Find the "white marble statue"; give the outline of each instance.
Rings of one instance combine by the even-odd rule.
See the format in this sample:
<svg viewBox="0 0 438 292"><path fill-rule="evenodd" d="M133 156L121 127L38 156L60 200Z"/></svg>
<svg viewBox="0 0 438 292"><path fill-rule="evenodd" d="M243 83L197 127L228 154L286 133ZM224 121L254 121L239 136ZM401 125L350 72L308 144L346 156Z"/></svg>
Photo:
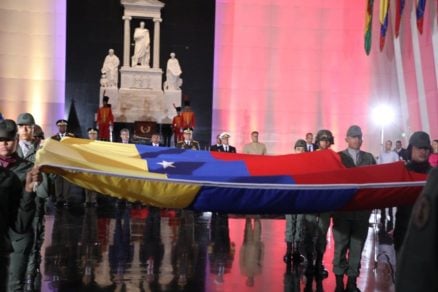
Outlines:
<svg viewBox="0 0 438 292"><path fill-rule="evenodd" d="M106 81L106 85L103 87L117 87L118 85L118 70L120 63L120 61L118 57L114 54L114 50L113 49L109 49L108 54L105 58L101 71L102 75L105 75Z"/></svg>
<svg viewBox="0 0 438 292"><path fill-rule="evenodd" d="M172 52L169 59L167 63L166 77L166 81L164 85L164 89L167 90L180 90L180 86L182 85L182 80L179 76L183 73L182 72L178 59L175 58L175 53Z"/></svg>
<svg viewBox="0 0 438 292"><path fill-rule="evenodd" d="M145 24L142 20L139 27L135 29L134 34L134 39L135 43L134 54L132 57L132 62L131 66L136 67L140 62L140 65L149 68L150 56L150 40L149 31L145 28Z"/></svg>

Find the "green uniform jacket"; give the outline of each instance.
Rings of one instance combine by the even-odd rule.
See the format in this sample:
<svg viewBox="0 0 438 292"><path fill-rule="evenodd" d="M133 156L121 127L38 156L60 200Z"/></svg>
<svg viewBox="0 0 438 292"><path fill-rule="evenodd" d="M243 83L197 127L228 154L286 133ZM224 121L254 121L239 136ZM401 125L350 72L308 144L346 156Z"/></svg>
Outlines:
<svg viewBox="0 0 438 292"><path fill-rule="evenodd" d="M35 208L34 193L25 192L19 179L14 173L0 167L0 219L2 223L0 226L0 253L3 255L12 251L12 249L8 235L9 228L13 229L16 233L21 233L25 232L30 229L30 225L34 217ZM4 221L7 224L3 224Z"/></svg>
<svg viewBox="0 0 438 292"><path fill-rule="evenodd" d="M353 158L349 155L348 149L347 149L340 152L339 153L342 162L344 166L348 168L372 165L376 164L376 161L373 155L370 153L360 150L357 157L357 164L354 164ZM340 212L336 212L337 216L341 215L345 218L352 219L359 219L368 220L371 212L371 210L362 211Z"/></svg>

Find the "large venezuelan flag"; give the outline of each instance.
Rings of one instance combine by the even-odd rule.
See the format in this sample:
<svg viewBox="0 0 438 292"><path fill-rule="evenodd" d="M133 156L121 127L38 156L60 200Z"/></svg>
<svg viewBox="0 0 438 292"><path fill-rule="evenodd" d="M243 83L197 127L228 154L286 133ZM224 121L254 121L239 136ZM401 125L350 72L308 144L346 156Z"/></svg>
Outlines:
<svg viewBox="0 0 438 292"><path fill-rule="evenodd" d="M201 211L213 211L233 213L267 213L272 214L321 212L339 210L361 210L413 203L424 185L426 176L408 172L402 162L391 164L347 169L341 163L337 153L329 150L309 153L274 156L263 156L162 148L140 145L114 143L72 138L65 138L60 142L50 139L38 153L36 164L43 166L43 170L61 175L74 184L105 194L133 201L139 201L158 207L181 208L190 208Z"/></svg>

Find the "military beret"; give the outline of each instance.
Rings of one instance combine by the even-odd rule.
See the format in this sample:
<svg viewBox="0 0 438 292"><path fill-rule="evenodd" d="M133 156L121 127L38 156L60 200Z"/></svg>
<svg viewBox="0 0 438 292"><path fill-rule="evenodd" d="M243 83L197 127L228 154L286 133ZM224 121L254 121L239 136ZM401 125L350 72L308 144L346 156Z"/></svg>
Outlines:
<svg viewBox="0 0 438 292"><path fill-rule="evenodd" d="M417 131L412 134L409 140L409 145L411 145L420 148L429 148L431 147L431 143L429 135L425 132L421 131Z"/></svg>
<svg viewBox="0 0 438 292"><path fill-rule="evenodd" d="M0 139L5 140L12 140L16 139L17 132L17 128L16 124L13 120L7 119L0 121Z"/></svg>
<svg viewBox="0 0 438 292"><path fill-rule="evenodd" d="M35 120L33 116L29 113L22 113L18 116L17 120L17 124L20 125L33 125L35 124Z"/></svg>

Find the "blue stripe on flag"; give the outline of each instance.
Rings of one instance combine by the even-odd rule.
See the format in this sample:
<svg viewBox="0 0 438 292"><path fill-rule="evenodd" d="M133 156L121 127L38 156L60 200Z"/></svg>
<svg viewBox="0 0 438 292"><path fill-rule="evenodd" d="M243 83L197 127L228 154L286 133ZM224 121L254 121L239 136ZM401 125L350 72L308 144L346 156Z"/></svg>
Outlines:
<svg viewBox="0 0 438 292"><path fill-rule="evenodd" d="M347 203L351 201L357 191L356 189L316 189L310 190L306 189L294 190L285 190L273 189L269 191L256 189L223 188L219 189L215 187L202 187L191 207L193 209L197 211L207 211L246 214L277 214L300 213L316 213L342 209Z"/></svg>
<svg viewBox="0 0 438 292"><path fill-rule="evenodd" d="M249 173L245 164L243 161L228 161L216 160L209 152L205 151L186 150L163 147L154 147L142 145L136 145L138 151L141 157L147 161L148 170L151 172L168 174L171 177L179 175L212 177L225 176L233 177L238 176L249 176Z"/></svg>

